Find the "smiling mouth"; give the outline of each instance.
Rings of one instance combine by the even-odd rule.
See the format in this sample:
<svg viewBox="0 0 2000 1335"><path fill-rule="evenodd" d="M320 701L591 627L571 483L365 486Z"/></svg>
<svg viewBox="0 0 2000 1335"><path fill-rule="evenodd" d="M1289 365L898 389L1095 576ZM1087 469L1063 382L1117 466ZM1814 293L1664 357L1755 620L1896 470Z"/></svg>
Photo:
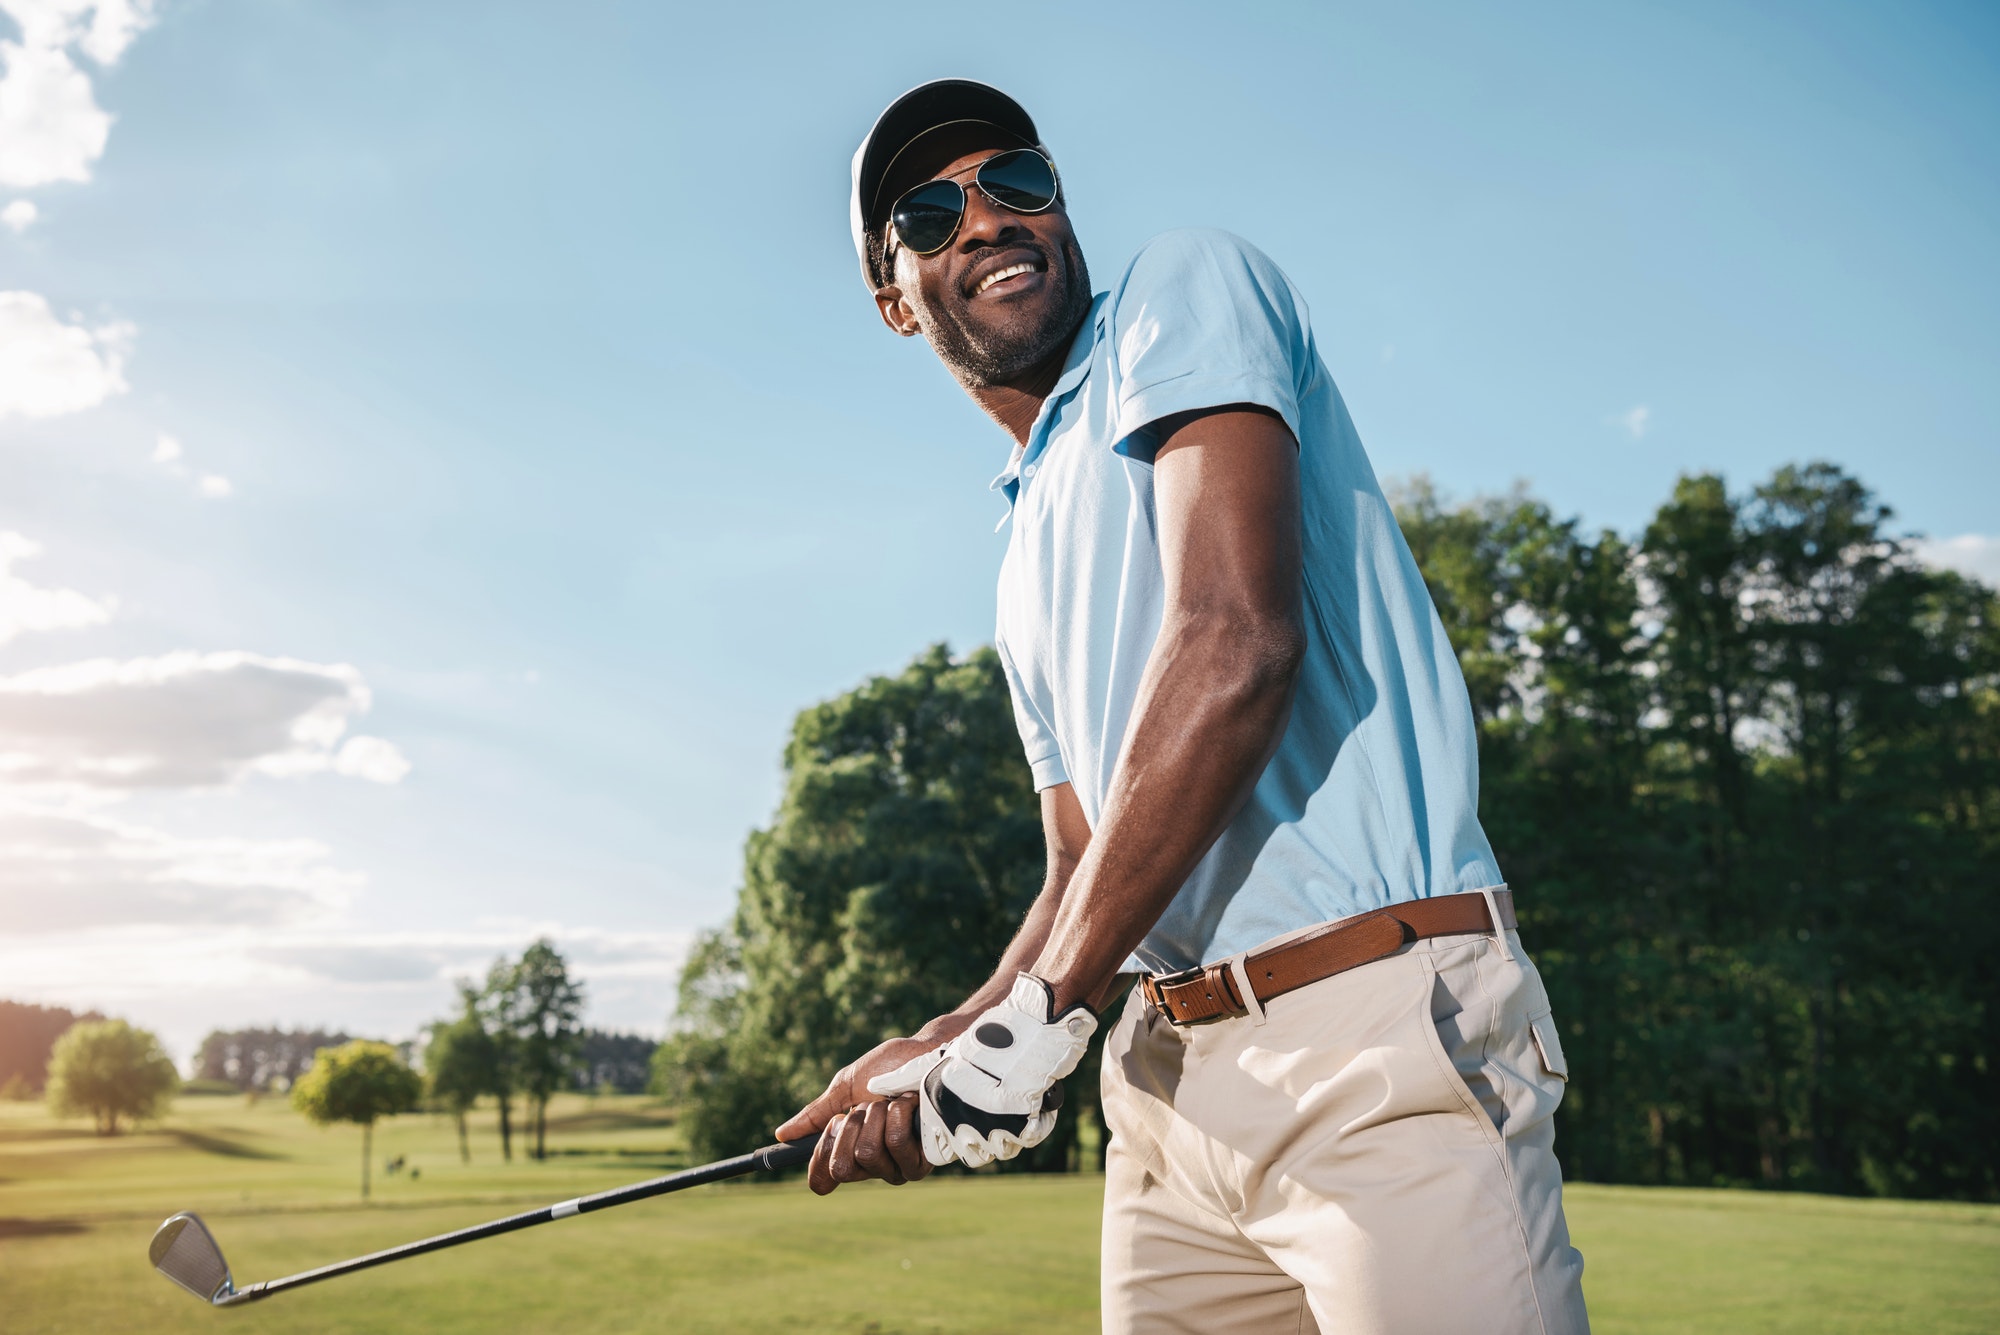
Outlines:
<svg viewBox="0 0 2000 1335"><path fill-rule="evenodd" d="M1044 266L1039 262L1022 262L1001 268L980 278L971 295L977 297L996 285L1023 275L1042 272Z"/></svg>

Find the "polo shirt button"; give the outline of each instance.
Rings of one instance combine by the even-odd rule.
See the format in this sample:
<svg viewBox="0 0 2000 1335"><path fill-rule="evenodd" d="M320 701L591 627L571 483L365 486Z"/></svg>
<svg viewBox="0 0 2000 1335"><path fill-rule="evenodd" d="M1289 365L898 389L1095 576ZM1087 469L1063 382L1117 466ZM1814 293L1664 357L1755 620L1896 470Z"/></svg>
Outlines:
<svg viewBox="0 0 2000 1335"><path fill-rule="evenodd" d="M1024 475L1028 477L1033 477L1036 473L1038 469L1038 464L1034 463L1029 463L1024 470Z"/></svg>

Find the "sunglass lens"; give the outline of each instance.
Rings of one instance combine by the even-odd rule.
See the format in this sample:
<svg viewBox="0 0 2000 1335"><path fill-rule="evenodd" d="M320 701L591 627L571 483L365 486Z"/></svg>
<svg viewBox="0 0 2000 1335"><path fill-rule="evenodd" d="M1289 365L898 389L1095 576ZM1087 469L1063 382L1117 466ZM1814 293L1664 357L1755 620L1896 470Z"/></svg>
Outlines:
<svg viewBox="0 0 2000 1335"><path fill-rule="evenodd" d="M1034 150L1022 149L999 154L983 163L977 175L978 184L995 201L1016 212L1035 213L1048 209L1056 200L1057 186L1052 167L1046 158Z"/></svg>
<svg viewBox="0 0 2000 1335"><path fill-rule="evenodd" d="M892 213L892 220L898 237L904 246L917 254L931 254L947 244L963 216L965 205L964 191L955 181L935 180L914 188L898 199Z"/></svg>

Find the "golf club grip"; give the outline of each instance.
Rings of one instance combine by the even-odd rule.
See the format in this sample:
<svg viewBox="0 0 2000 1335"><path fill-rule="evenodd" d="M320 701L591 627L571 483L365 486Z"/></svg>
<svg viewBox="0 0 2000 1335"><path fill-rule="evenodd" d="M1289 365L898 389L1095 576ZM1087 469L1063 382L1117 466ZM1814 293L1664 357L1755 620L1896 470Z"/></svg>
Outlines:
<svg viewBox="0 0 2000 1335"><path fill-rule="evenodd" d="M820 1136L816 1133L804 1139L766 1146L750 1153L435 1236L289 1276L249 1286L222 1300L219 1306L254 1301L279 1291L556 1220L756 1172L799 1166L808 1162Z"/></svg>

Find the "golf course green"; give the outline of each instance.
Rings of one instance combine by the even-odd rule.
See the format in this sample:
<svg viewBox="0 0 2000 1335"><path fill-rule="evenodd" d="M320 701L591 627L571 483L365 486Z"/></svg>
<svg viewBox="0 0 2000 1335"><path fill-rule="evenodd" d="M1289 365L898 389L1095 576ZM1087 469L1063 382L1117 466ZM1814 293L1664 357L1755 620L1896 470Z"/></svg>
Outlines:
<svg viewBox="0 0 2000 1335"><path fill-rule="evenodd" d="M278 1099L183 1095L161 1123L105 1140L82 1123L53 1121L38 1104L0 1103L0 1329L11 1335L102 1331L471 1332L1078 1332L1095 1331L1097 1177L944 1178L910 1189L851 1188L817 1201L796 1181L710 1187L549 1225L318 1285L238 1310L213 1311L152 1273L145 1245L160 1219L180 1208L201 1213L243 1285L686 1165L669 1111L641 1097L562 1098L553 1106L548 1160L501 1162L490 1109L474 1119L471 1164L461 1164L450 1118L413 1114L376 1127L373 1199L359 1202L360 1131L313 1128ZM2000 1330L2000 1207L1850 1200L1774 1194L1574 1186L1568 1200L1598 1332L1950 1333ZM405 1171L384 1176L383 1163L401 1157Z"/></svg>

